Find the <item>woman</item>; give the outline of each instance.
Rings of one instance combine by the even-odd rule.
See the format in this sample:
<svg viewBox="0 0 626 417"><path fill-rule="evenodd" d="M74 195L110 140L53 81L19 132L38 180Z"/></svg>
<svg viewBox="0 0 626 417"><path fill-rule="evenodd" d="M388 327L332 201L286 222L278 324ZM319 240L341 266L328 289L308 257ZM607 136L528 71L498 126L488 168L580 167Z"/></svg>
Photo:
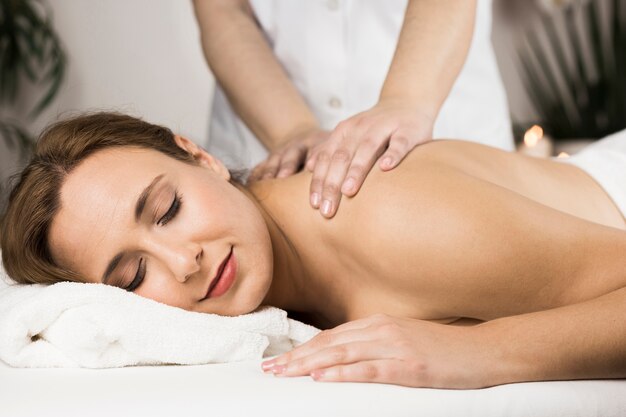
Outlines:
<svg viewBox="0 0 626 417"><path fill-rule="evenodd" d="M305 167L315 174L311 177L310 204L329 219L336 213L343 195L353 197L374 165L385 171L393 169L413 147L437 137L460 137L508 150L514 150L506 96L491 43L491 0L330 0L326 1L256 0L194 0L194 6L206 59L217 81L211 114L209 151L221 158L238 158L232 161L248 167L261 162L252 172L251 179L289 176Z"/></svg>
<svg viewBox="0 0 626 417"><path fill-rule="evenodd" d="M43 132L34 157L11 194L2 229L2 257L7 273L19 282L49 283L64 280L98 282L119 286L156 301L194 311L231 315L247 314L263 304L275 305L326 331L273 363L272 370L281 375L314 375L321 380L368 381L405 385L456 388L482 387L517 381L590 378L617 378L626 376L626 333L620 324L626 309L626 225L623 216L600 186L576 166L520 156L481 145L455 141L433 142L415 149L397 169L387 174L376 172L369 176L357 198L347 200L342 210L330 221L315 214L306 197L310 173L257 182L248 187L232 181L224 164L189 141L163 128L123 115L100 113L59 122ZM446 326L471 322L475 326Z"/></svg>

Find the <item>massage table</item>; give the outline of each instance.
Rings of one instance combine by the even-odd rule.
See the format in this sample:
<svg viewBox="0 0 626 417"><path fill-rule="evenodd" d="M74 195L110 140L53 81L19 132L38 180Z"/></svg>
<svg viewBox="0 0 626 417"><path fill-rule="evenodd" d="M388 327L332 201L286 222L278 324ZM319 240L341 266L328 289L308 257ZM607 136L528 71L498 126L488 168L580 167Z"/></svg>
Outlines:
<svg viewBox="0 0 626 417"><path fill-rule="evenodd" d="M374 383L350 383L316 382L309 377L277 377L261 372L259 360L196 366L147 366L106 369L49 368L27 369L12 368L0 361L0 417L138 416L163 417L182 415L213 416L354 416L365 417L410 416L433 417L437 416L474 417L508 416L515 417L626 417L626 380L596 380L519 383L474 390L451 390L412 388Z"/></svg>

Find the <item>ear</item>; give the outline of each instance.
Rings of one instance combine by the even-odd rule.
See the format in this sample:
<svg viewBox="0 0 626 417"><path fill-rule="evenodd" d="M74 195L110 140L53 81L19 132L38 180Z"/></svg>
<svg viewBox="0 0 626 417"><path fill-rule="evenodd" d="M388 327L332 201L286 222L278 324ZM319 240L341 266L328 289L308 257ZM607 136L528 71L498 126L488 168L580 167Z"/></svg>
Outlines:
<svg viewBox="0 0 626 417"><path fill-rule="evenodd" d="M211 155L203 149L190 140L179 135L174 135L174 139L177 145L188 153L202 166L210 169L226 180L230 180L230 173L220 160Z"/></svg>

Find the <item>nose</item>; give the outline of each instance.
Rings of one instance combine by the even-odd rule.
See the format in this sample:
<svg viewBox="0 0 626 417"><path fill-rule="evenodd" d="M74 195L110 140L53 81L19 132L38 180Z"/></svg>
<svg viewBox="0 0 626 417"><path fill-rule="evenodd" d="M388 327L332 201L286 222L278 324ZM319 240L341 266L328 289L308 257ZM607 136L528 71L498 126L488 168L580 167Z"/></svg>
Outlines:
<svg viewBox="0 0 626 417"><path fill-rule="evenodd" d="M162 259L173 274L176 280L182 283L186 282L192 275L200 270L201 266L201 261L203 254L203 249L199 244L191 242L184 243L180 242L154 242L155 247L153 248L158 257Z"/></svg>

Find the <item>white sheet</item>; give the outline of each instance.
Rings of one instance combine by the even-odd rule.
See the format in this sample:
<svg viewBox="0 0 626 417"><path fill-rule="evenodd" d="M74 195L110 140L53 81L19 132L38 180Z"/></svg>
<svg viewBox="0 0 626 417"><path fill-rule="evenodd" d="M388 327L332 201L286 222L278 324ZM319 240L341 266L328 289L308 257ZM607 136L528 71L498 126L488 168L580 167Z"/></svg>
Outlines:
<svg viewBox="0 0 626 417"><path fill-rule="evenodd" d="M626 417L626 380L547 382L511 384L480 390L450 390L420 389L378 384L314 382L310 377L281 378L262 373L259 360L246 362L192 366L152 366L97 370L64 368L58 369L28 369L10 368L0 362L0 416L12 417L131 416L170 417L180 415L240 417L253 416L299 416L324 417L335 416L384 417L407 416L434 417L444 416L467 417Z"/></svg>

